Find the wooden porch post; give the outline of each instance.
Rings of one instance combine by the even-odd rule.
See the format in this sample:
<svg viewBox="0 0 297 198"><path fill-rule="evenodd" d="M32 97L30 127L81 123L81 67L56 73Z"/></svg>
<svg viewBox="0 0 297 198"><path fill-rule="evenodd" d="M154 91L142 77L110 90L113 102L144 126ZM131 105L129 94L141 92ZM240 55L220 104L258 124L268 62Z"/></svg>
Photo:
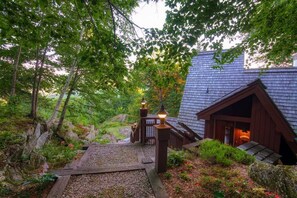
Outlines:
<svg viewBox="0 0 297 198"><path fill-rule="evenodd" d="M141 136L140 139L141 143L144 144L145 144L146 134L146 121L145 117L147 117L148 111L148 109L146 108L140 108L140 115L141 123L140 121L141 125L140 130L141 130L140 135Z"/></svg>
<svg viewBox="0 0 297 198"><path fill-rule="evenodd" d="M166 172L167 168L167 153L168 141L170 137L170 131L171 127L167 125L154 125L155 129L156 145L155 153L156 151L155 158L155 169L157 173L159 173Z"/></svg>

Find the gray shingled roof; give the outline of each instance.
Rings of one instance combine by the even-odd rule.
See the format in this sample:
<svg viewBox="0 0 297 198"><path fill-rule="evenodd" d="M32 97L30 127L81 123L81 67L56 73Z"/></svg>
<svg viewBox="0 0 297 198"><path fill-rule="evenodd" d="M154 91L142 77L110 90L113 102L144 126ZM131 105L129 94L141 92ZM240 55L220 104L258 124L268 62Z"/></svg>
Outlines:
<svg viewBox="0 0 297 198"><path fill-rule="evenodd" d="M297 135L297 68L269 69L260 76L260 70L254 69L244 70L244 56L242 55L236 59L233 63L224 65L224 69L220 70L211 68L215 64L212 58L213 56L213 52L203 52L192 59L192 65L189 70L178 118L179 121L183 122L203 137L204 133L204 120L197 120L196 114L227 95L245 86L258 78L260 78L263 84L267 87L266 91L292 127Z"/></svg>

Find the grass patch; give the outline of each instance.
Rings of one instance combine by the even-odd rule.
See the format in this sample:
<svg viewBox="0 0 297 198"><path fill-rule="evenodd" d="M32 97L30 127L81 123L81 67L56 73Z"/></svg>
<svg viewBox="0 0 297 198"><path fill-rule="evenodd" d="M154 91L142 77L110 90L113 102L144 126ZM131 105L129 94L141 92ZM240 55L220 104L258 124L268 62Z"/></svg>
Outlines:
<svg viewBox="0 0 297 198"><path fill-rule="evenodd" d="M185 181L190 181L191 179L188 173L184 171L185 172L180 173L179 175L180 179L184 180Z"/></svg>
<svg viewBox="0 0 297 198"><path fill-rule="evenodd" d="M25 117L12 116L14 117L0 117L0 127L1 131L8 131L14 133L19 133L19 134L27 131L29 128L34 126L33 124L33 120Z"/></svg>
<svg viewBox="0 0 297 198"><path fill-rule="evenodd" d="M243 151L228 145L223 144L216 140L209 140L211 141L206 141L201 144L199 149L199 153L200 157L209 161L215 164L220 164L224 166L229 166L235 161L243 164L248 165L254 162L255 158L252 156Z"/></svg>
<svg viewBox="0 0 297 198"><path fill-rule="evenodd" d="M44 156L51 167L51 168L55 168L60 167L68 163L74 158L76 154L76 150L78 150L81 146L79 143L75 142L72 143L67 145L64 145L57 141L51 141L44 145L44 147L39 150L40 154Z"/></svg>
<svg viewBox="0 0 297 198"><path fill-rule="evenodd" d="M0 131L0 150L2 150L6 148L11 145L20 144L22 144L24 142L24 138L19 134L17 134L7 131Z"/></svg>
<svg viewBox="0 0 297 198"><path fill-rule="evenodd" d="M27 182L35 185L34 189L39 193L42 193L43 190L46 189L49 184L53 182L57 179L57 176L51 173L47 173L43 175L36 178L30 178Z"/></svg>
<svg viewBox="0 0 297 198"><path fill-rule="evenodd" d="M217 192L221 190L221 186L222 182L220 179L210 176L203 176L200 180L200 182L201 186L213 192Z"/></svg>
<svg viewBox="0 0 297 198"><path fill-rule="evenodd" d="M172 178L172 174L168 172L165 172L164 175L164 177L168 180Z"/></svg>
<svg viewBox="0 0 297 198"><path fill-rule="evenodd" d="M127 138L124 134L120 133L120 129L126 127L130 127L130 125L128 125L125 123L119 122L115 122L107 121L103 123L99 126L99 132L94 141L99 143L102 144L106 144L110 143L110 139L105 139L102 137L106 134L113 136L116 140L122 140L126 138Z"/></svg>
<svg viewBox="0 0 297 198"><path fill-rule="evenodd" d="M184 163L185 159L186 156L185 151L179 151L171 150L169 153L167 162L167 166L170 167L175 167L179 166Z"/></svg>

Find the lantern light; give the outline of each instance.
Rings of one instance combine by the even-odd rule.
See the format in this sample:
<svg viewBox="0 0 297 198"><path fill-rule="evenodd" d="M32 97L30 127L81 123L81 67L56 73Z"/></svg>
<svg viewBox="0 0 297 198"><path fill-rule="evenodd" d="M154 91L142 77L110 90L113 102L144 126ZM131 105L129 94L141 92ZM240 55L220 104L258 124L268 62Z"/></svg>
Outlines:
<svg viewBox="0 0 297 198"><path fill-rule="evenodd" d="M147 103L147 102L144 98L143 96L141 103L142 107L142 109L144 109Z"/></svg>
<svg viewBox="0 0 297 198"><path fill-rule="evenodd" d="M168 113L165 109L164 105L162 104L160 109L157 114L160 119L160 126L166 125L165 124L165 120L168 114Z"/></svg>

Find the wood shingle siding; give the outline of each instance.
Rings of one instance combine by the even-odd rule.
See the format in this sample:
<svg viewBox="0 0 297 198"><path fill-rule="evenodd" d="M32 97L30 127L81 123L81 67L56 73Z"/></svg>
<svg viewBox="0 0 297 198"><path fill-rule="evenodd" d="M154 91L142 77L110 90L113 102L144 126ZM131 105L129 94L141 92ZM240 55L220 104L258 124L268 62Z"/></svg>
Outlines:
<svg viewBox="0 0 297 198"><path fill-rule="evenodd" d="M257 69L244 69L244 56L242 55L235 59L233 63L224 65L222 70L212 68L215 63L213 60L213 52L202 52L192 60L192 65L189 70L178 118L179 121L184 123L203 137L204 135L204 120L197 120L196 113L201 111L231 93L245 86L258 78L260 78L263 84L267 87L266 92L268 94L290 125L293 131L297 134L297 68L273 69L266 70L263 72Z"/></svg>

